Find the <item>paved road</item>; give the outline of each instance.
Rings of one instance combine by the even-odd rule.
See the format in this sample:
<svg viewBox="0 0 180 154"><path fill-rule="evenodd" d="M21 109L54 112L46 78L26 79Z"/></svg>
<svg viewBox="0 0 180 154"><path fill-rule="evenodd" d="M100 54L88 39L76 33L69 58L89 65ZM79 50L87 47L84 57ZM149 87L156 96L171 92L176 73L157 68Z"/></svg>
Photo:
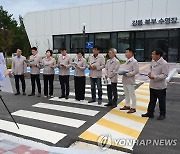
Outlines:
<svg viewBox="0 0 180 154"><path fill-rule="evenodd" d="M111 148L139 154L149 153L178 153L180 148L179 143L180 136L179 131L179 120L178 115L180 107L177 103L180 99L179 94L180 81L179 78L174 78L168 86L167 101L167 118L163 121L158 121L155 119L145 119L140 117L141 113L145 112L148 104L149 96L148 83L143 84L139 82L135 85L138 102L137 105L137 113L128 116L126 113L119 111L119 107L123 106L124 104L123 88L120 79L118 86L119 98L118 102L120 102L117 109L110 110L102 105L92 104L87 104L87 101L81 102L76 102L74 99L74 88L73 80L70 81L71 95L69 100L57 99L60 94L60 86L58 81L54 81L55 89L54 99L49 99L41 97L39 98L35 96L31 97L25 96L15 96L11 94L1 93L6 103L19 124L21 129L18 131L16 127L2 104L0 104L0 132L14 135L15 136L47 144L48 145L62 147L68 147L77 140L97 145L97 137L102 134L109 133L117 138L124 137L131 139L171 139L178 138L178 145L173 147L165 146L167 147L159 146L154 147L150 146L140 146L120 147L112 144ZM90 96L90 89L89 80L87 77L86 100L88 100ZM106 87L103 87L103 103L107 102ZM27 88L27 93L30 93L30 80L26 78ZM146 81L148 79L141 76L140 78ZM14 88L14 80L11 78L12 84ZM157 111L155 116L158 116Z"/></svg>
<svg viewBox="0 0 180 154"><path fill-rule="evenodd" d="M2 93L4 100L14 116L20 127L19 131L12 122L10 117L7 112L1 104L0 123L0 127L1 131L6 133L36 141L50 145L53 145L63 147L69 147L73 143L78 140L79 140L78 136L96 122L108 112L109 112L109 108L105 108L104 105L107 101L106 86L103 86L103 101L103 105L98 105L97 103L89 104L85 101L78 102L74 100L74 92L73 81L74 80L70 81L71 92L69 100L61 99L57 99L60 94L60 86L58 81L54 81L55 89L55 96L53 99L49 99L41 97L39 98L35 96L31 97L21 95L17 96L11 95L13 94ZM123 91L121 82L118 85L119 98L119 102L124 98ZM86 98L87 100L90 99L90 89L89 80L87 77ZM30 93L30 80L26 78L27 89L27 93ZM12 84L14 88L14 81L15 80L11 79ZM140 85L139 82L136 87Z"/></svg>

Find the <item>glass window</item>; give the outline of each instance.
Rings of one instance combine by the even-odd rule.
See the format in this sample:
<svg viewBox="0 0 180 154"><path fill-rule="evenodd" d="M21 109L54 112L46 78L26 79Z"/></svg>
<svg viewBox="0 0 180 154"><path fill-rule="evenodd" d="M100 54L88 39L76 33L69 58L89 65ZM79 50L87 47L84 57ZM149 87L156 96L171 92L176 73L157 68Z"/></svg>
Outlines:
<svg viewBox="0 0 180 154"><path fill-rule="evenodd" d="M111 35L112 47L117 49L117 39L118 37L116 31L115 33L111 33Z"/></svg>
<svg viewBox="0 0 180 154"><path fill-rule="evenodd" d="M108 51L112 46L111 44L110 33L98 33L100 34L96 34L95 37L95 44L101 47L103 53L107 53Z"/></svg>
<svg viewBox="0 0 180 154"><path fill-rule="evenodd" d="M128 32L119 32L118 35L118 52L121 53L125 53L125 51L129 46L130 48L130 33Z"/></svg>
<svg viewBox="0 0 180 154"><path fill-rule="evenodd" d="M64 35L60 36L53 36L53 39L54 49L59 49L63 47L65 47L65 39Z"/></svg>
<svg viewBox="0 0 180 154"><path fill-rule="evenodd" d="M168 61L171 62L177 62L178 60L178 38L174 38L176 37L172 38L169 38L169 42L168 55Z"/></svg>
<svg viewBox="0 0 180 154"><path fill-rule="evenodd" d="M79 34L80 35L76 34L78 35L71 35L71 53L75 53L79 50L83 50L83 45L84 47L83 40L83 35ZM88 36L86 33L86 41L88 41Z"/></svg>
<svg viewBox="0 0 180 154"><path fill-rule="evenodd" d="M163 38L161 37L165 38L163 37L168 37L168 31L163 30L165 31L160 30L162 31L158 30L155 30L157 31L148 31L145 33L145 37L148 38Z"/></svg>
<svg viewBox="0 0 180 154"><path fill-rule="evenodd" d="M65 46L68 52L70 53L71 52L70 49L70 35L66 35L65 38Z"/></svg>

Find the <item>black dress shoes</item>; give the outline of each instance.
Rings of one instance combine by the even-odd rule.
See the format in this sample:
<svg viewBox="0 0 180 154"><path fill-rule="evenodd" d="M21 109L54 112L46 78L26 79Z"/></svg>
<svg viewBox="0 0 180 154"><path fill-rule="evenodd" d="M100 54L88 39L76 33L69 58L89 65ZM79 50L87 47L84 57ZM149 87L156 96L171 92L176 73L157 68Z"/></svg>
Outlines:
<svg viewBox="0 0 180 154"><path fill-rule="evenodd" d="M143 114L140 116L145 117L154 118L154 114L145 113L147 114Z"/></svg>
<svg viewBox="0 0 180 154"><path fill-rule="evenodd" d="M165 119L165 116L164 115L160 115L157 119L157 120L161 120Z"/></svg>

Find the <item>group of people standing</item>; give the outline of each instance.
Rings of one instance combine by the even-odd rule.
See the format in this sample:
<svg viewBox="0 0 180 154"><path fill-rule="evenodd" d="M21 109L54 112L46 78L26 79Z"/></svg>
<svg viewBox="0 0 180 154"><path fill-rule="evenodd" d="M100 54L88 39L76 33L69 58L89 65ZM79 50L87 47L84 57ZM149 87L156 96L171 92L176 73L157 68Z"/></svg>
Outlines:
<svg viewBox="0 0 180 154"><path fill-rule="evenodd" d="M15 78L16 87L17 93L14 95L20 95L19 84L19 78L22 83L22 87L23 95L26 95L25 90L26 89L24 76L26 75L26 69L28 65L30 68L30 73L32 88L32 92L28 96L35 96L35 83L37 84L38 92L37 96L40 97L41 96L40 69L43 68L44 89L44 97L53 97L53 93L54 87L53 88L54 74L54 68L59 68L59 79L61 87L61 94L59 98L69 99L69 93L70 89L69 86L70 68L75 69L74 77L75 99L79 101L85 99L85 91L86 81L85 70L87 67L90 71L89 75L90 79L91 89L91 94L92 96L88 103L93 103L97 101L100 106L102 103L102 80L103 74L102 70L104 69L104 78L108 81L107 88L108 103L104 105L113 108L117 107L118 95L117 91L118 75L120 67L120 63L116 55L118 51L114 48L109 49L108 56L109 54L109 59L105 64L105 57L100 53L100 49L98 46L94 46L93 53L89 58L88 62L85 60L83 51L78 51L76 57L73 62L70 56L65 48L61 48L61 54L58 58L57 62L52 56L53 53L52 50L46 50L46 57L42 59L38 54L37 48L35 47L32 48L32 54L29 60L22 56L22 52L19 48L17 51L17 55L12 60L12 71L11 71ZM158 49L152 52L152 59L151 70L147 76L151 79L150 86L150 101L147 113L142 115L144 117L153 117L154 110L157 99L159 99L160 109L160 113L159 120L164 119L165 117L165 111L166 85L165 80L168 75L168 66L166 61L162 57L162 50ZM139 66L137 61L134 57L134 50L130 48L127 48L125 53L127 60L123 66L123 69L127 71L124 75L123 73L122 81L124 90L126 105L119 110L128 110L127 114L136 112L136 98L134 86L135 82L135 75L139 73ZM96 100L96 88L97 86L98 98ZM132 107L130 104L130 100L132 100Z"/></svg>

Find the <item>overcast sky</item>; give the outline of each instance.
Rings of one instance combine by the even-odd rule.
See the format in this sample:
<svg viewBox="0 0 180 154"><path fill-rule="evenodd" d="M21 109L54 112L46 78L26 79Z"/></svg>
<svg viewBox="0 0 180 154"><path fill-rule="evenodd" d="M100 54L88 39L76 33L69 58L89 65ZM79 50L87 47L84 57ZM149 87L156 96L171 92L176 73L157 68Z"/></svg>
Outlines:
<svg viewBox="0 0 180 154"><path fill-rule="evenodd" d="M100 3L108 1L109 0L0 0L0 5L1 5L11 14L13 14L13 16L17 21L19 16L20 15L24 17L25 14L29 12L37 11L42 10L52 9L64 7L69 7L83 5L89 4Z"/></svg>

